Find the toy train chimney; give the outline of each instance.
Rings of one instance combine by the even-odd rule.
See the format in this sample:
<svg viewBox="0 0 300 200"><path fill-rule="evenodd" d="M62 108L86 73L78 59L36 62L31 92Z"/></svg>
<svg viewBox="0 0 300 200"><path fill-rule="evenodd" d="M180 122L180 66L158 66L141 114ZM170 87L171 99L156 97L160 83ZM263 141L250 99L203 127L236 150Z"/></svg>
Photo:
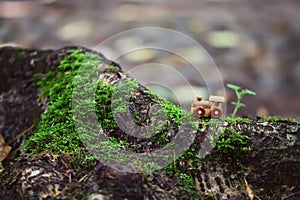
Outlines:
<svg viewBox="0 0 300 200"><path fill-rule="evenodd" d="M202 101L202 97L201 96L197 96L196 99L198 101Z"/></svg>

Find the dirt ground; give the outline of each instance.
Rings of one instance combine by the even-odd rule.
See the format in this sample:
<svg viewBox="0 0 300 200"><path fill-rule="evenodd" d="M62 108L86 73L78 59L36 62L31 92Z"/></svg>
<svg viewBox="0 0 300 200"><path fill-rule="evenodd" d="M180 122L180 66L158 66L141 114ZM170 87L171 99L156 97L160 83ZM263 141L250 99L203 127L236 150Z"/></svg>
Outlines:
<svg viewBox="0 0 300 200"><path fill-rule="evenodd" d="M113 35L135 28L148 27L163 27L178 31L185 34L201 44L215 62L221 73L224 83L235 83L253 90L257 92L257 97L245 97L246 108L240 110L239 115L275 115L299 118L300 114L299 104L300 100L300 60L300 25L299 1L237 1L231 0L191 1L152 1L134 0L121 2L99 0L79 1L66 0L62 1L50 0L41 0L39 1L0 1L0 45L14 44L30 48L52 48L56 49L68 45L80 45L97 50L97 45ZM186 94L190 85L200 90L206 87L205 83L194 76L185 63L172 54L156 51L149 53L141 51L135 55L128 52L120 57L121 47L135 48L142 44L150 41L145 41L146 36L142 34L136 34L129 37L119 37L100 50L109 58L121 57L116 61L121 63L125 70L129 71L146 63L161 63L166 65L187 77L188 84L180 81L177 77L161 75L161 79L167 79L167 88L178 96L187 96L191 101L194 97ZM185 46L185 41L163 40L157 34L156 40L152 42L157 46L163 46L168 49L180 49L183 55L190 55L192 59L201 64L204 56L191 46ZM135 78L151 79L157 75L157 71L153 74L147 73ZM234 100L234 94L227 90L228 101ZM233 110L228 102L228 114Z"/></svg>

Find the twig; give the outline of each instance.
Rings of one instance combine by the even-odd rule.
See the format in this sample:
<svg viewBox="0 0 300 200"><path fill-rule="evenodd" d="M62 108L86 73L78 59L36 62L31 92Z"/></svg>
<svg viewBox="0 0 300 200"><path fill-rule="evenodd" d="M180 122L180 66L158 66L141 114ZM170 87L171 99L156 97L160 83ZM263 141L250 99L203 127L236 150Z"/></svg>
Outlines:
<svg viewBox="0 0 300 200"><path fill-rule="evenodd" d="M9 145L14 142L21 137L27 133L31 130L33 129L34 125L31 125L30 127L25 130L21 133L19 134L13 139L6 143L8 145Z"/></svg>

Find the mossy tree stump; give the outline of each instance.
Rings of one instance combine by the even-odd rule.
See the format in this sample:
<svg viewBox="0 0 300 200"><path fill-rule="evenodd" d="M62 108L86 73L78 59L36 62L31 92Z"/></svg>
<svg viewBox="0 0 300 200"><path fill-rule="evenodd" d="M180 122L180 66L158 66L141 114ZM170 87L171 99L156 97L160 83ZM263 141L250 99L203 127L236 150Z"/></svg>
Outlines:
<svg viewBox="0 0 300 200"><path fill-rule="evenodd" d="M104 197L115 199L140 199L144 198L155 199L249 199L253 198L268 199L295 199L300 196L300 140L299 121L274 118L255 120L239 118L228 118L222 123L223 131L211 152L204 159L198 156L202 143L208 132L210 119L195 122L180 108L152 93L122 71L119 65L105 58L102 54L80 47L67 47L57 50L35 50L7 47L0 49L0 120L0 132L7 141L13 140L19 133L34 124L36 128L12 144L13 150L3 163L5 171L1 173L0 198L31 199L55 198L60 199L90 199ZM95 91L95 109L97 118L109 140L116 146L139 153L150 152L165 146L173 138L177 135L181 125L179 120L185 116L191 126L184 134L195 134L191 144L181 156L163 168L154 172L132 173L117 170L105 165L87 151L76 131L72 108L72 97L74 78L82 65L101 65L101 70L95 71L98 86ZM164 117L156 119L161 126L154 130L158 133L145 139L138 138L127 134L121 130L134 125L126 121L115 123L112 109L121 112L128 111L132 116L134 123L141 127L147 126L155 115L151 114L150 109L157 106L163 111ZM121 83L125 83L122 91L131 86L128 96L129 102L119 100L119 107L112 107L111 99L116 86ZM132 168L136 163L132 160Z"/></svg>

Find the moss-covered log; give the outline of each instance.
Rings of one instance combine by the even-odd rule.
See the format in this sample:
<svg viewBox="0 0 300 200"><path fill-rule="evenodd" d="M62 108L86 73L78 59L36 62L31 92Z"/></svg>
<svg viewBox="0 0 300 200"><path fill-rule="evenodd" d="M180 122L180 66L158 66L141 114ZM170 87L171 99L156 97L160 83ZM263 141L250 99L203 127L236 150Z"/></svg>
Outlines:
<svg viewBox="0 0 300 200"><path fill-rule="evenodd" d="M126 74L119 65L106 59L102 54L80 47L68 47L57 50L33 50L8 47L0 49L0 132L7 141L11 141L22 131L34 124L36 128L12 143L13 151L3 162L5 170L0 175L0 199L8 199L41 199L45 198L68 199L94 199L98 198L125 199L256 199L296 199L300 197L300 137L299 122L295 120L283 120L274 118L252 120L239 118L235 119L229 118L218 122L208 119L196 120L180 108L152 93ZM146 156L168 145L174 138L190 144L179 157L155 157L151 166L146 164L148 160L135 159L118 151L114 152L116 148ZM88 119L83 126L76 127L77 119L74 105L79 103L87 106L77 111L83 116L88 116L92 108L95 112L95 116L101 127L97 132ZM208 134L221 131L214 126L222 126L222 130L210 153L202 158L201 147ZM92 135L94 150L101 146L97 154L101 154L101 159L87 150L83 138L88 138ZM171 161L161 168L156 164L163 159ZM89 75L79 71L83 67L93 70ZM86 92L93 92L93 99L84 99ZM89 91L89 80L94 80L95 88ZM128 164L113 164L114 168L104 165L116 161ZM83 85L76 91L75 83ZM102 136L108 137L108 141L101 140ZM146 128L152 124L153 129ZM160 168L154 172L150 169ZM143 135L150 132L151 136ZM151 170L140 170L146 168Z"/></svg>

